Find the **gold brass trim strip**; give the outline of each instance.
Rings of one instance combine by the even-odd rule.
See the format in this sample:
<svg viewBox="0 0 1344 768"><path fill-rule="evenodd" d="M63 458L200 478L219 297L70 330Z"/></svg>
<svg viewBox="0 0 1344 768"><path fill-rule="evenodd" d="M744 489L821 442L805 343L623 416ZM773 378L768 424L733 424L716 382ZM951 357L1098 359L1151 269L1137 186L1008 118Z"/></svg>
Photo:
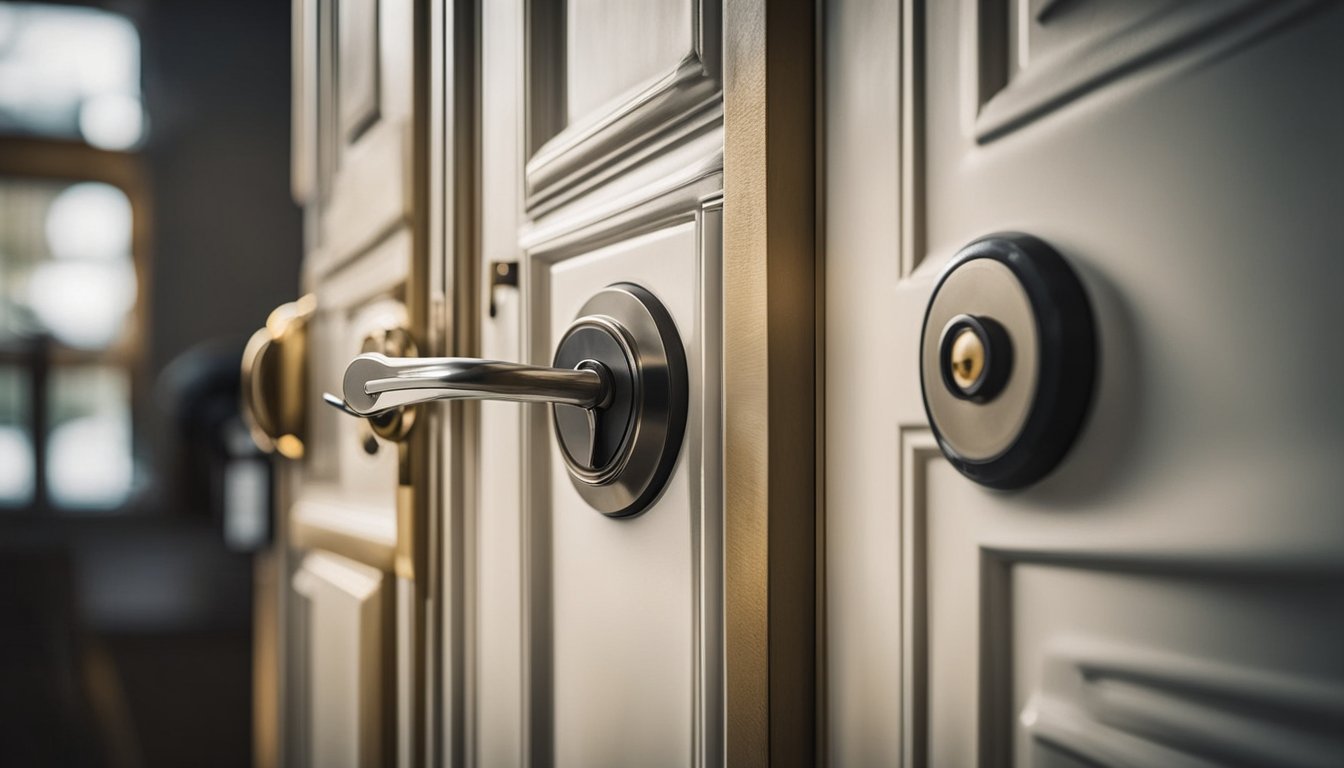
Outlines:
<svg viewBox="0 0 1344 768"><path fill-rule="evenodd" d="M253 692L252 696L253 718L253 763L256 768L277 768L281 762L281 725L282 709L281 686L280 613L278 579L280 556L275 550L258 552L253 559Z"/></svg>
<svg viewBox="0 0 1344 768"><path fill-rule="evenodd" d="M725 5L724 387L726 762L733 766L812 765L817 757L816 513L816 367L815 136L814 91L815 7L806 0L741 0Z"/></svg>
<svg viewBox="0 0 1344 768"><path fill-rule="evenodd" d="M384 571L394 571L397 551L396 545L390 542L377 541L355 532L319 524L301 517L290 517L289 545L292 550L325 550Z"/></svg>
<svg viewBox="0 0 1344 768"><path fill-rule="evenodd" d="M394 572L400 578L415 582L418 562L416 543L421 537L417 528L417 490L412 481L412 467L411 462L413 454L410 442L398 443L399 474L396 496L396 518L397 522L396 545L394 560Z"/></svg>

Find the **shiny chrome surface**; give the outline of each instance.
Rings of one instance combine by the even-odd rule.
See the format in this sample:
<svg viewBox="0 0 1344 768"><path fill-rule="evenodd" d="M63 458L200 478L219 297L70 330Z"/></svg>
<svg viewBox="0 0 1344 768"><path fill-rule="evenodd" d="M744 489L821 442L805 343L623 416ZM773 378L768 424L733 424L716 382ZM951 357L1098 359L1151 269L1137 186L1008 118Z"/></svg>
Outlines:
<svg viewBox="0 0 1344 768"><path fill-rule="evenodd" d="M544 367L472 358L393 358L377 353L366 353L355 357L347 367L343 383L344 404L355 416L373 416L407 405L438 400L465 399L485 399L521 402L546 402L593 408L603 401L607 386L599 369L588 367L576 370Z"/></svg>
<svg viewBox="0 0 1344 768"><path fill-rule="evenodd" d="M554 404L553 418L561 455L576 489L591 506L608 516L628 516L642 511L657 498L675 462L684 432L688 405L687 365L675 324L658 299L636 284L616 284L601 290L586 303L557 346L553 368L474 358L433 358L399 357L368 351L354 358L345 369L341 398L325 393L324 401L350 415L366 418L376 431L381 420L411 411L407 406L438 400L480 399Z"/></svg>
<svg viewBox="0 0 1344 768"><path fill-rule="evenodd" d="M366 453L373 454L379 450L378 438L394 443L400 443L408 437L416 420L416 408L408 406L383 411L364 420L359 431L361 444ZM377 353L392 358L417 358L419 354L418 347L408 329L398 326L371 331L364 339L361 346L361 353Z"/></svg>
<svg viewBox="0 0 1344 768"><path fill-rule="evenodd" d="M672 319L658 299L638 285L619 283L599 291L581 308L579 315L559 343L554 363L567 366L592 353L611 370L614 402L609 410L597 412L597 422L579 421L572 409L554 408L553 419L562 455L574 488L587 503L604 514L615 517L635 515L647 508L658 496L673 468L685 428L688 400L687 368L684 350ZM605 452L609 458L594 462L592 440L605 419L626 426L618 443ZM588 344L605 338L618 350L599 351Z"/></svg>

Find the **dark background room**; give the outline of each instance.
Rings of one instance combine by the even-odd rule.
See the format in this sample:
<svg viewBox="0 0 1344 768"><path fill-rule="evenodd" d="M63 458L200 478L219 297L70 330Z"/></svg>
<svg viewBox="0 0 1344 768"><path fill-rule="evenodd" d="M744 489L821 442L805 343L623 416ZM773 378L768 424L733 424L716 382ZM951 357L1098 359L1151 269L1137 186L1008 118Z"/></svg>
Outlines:
<svg viewBox="0 0 1344 768"><path fill-rule="evenodd" d="M89 3L0 3L0 682L0 765L246 765L251 760L253 559L269 532L269 469L248 438L238 413L239 360L245 341L271 308L297 292L302 219L289 194L290 9L286 3L257 0L113 0Z"/></svg>

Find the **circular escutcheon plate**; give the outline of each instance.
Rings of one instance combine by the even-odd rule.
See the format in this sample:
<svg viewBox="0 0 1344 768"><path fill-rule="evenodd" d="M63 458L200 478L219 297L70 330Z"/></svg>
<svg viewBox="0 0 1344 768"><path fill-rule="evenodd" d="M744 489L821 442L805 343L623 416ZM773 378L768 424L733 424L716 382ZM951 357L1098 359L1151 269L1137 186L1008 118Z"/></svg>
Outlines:
<svg viewBox="0 0 1344 768"><path fill-rule="evenodd" d="M621 282L603 289L587 301L559 343L553 365L564 368L601 367L611 388L606 403L593 410L558 404L552 409L556 435L572 484L585 501L605 515L623 517L640 513L657 498L673 469L685 430L688 401L687 365L684 350L670 314L650 292L637 285Z"/></svg>
<svg viewBox="0 0 1344 768"><path fill-rule="evenodd" d="M1064 259L1051 246L1028 234L1007 233L988 236L968 245L952 259L935 286L925 315L920 345L921 383L926 413L943 454L962 474L986 486L1001 489L1021 488L1042 478L1059 463L1078 434L1091 399L1096 366L1095 330L1090 306L1082 284ZM996 383L992 388L977 390L983 380ZM975 382L963 378L966 371L975 369Z"/></svg>

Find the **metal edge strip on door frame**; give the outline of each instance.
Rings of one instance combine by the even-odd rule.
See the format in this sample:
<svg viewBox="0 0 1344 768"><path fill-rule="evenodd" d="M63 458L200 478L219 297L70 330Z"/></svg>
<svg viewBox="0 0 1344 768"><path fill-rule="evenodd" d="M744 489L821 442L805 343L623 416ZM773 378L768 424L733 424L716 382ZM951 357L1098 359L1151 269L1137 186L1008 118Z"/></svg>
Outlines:
<svg viewBox="0 0 1344 768"><path fill-rule="evenodd" d="M817 759L816 379L799 373L816 368L815 129L815 9L812 0L742 0L726 4L724 20L725 176L724 261L724 384L726 761L733 766L811 764Z"/></svg>

